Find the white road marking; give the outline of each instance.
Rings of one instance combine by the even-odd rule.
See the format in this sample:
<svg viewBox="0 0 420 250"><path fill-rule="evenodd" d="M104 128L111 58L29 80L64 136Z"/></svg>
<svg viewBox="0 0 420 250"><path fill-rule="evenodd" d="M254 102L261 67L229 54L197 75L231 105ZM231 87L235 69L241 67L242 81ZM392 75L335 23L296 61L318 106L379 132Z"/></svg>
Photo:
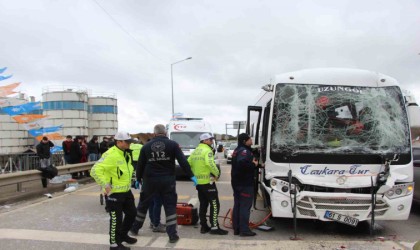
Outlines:
<svg viewBox="0 0 420 250"><path fill-rule="evenodd" d="M109 245L109 235L103 234L84 233L68 232L49 231L41 230L13 229L0 229L0 239L7 239L28 240L32 240L54 242L80 243L85 244L94 244ZM139 241L134 245L137 246L144 247L151 241L152 237L140 237Z"/></svg>
<svg viewBox="0 0 420 250"><path fill-rule="evenodd" d="M271 249L335 249L344 247L354 249L365 249L368 244L370 249L399 249L402 247L398 243L390 241L298 241L282 240L278 241L274 240L259 240L256 238L243 238L239 237L234 240L228 240L221 236L210 235L211 239L200 239L182 238L176 243L169 243L166 236L153 237L137 236L138 242L130 246L137 247L186 249L242 249L262 250ZM106 234L81 233L71 232L65 232L38 230L14 229L0 229L0 239L28 240L54 242L61 242L85 244L109 245L109 236Z"/></svg>

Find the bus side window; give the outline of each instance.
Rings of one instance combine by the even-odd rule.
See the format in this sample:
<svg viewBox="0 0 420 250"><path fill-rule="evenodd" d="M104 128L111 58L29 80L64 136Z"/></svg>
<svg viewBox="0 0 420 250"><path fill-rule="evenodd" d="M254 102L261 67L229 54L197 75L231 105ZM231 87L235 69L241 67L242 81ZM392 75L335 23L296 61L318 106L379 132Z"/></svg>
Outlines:
<svg viewBox="0 0 420 250"><path fill-rule="evenodd" d="M263 163L264 162L266 161L266 149L268 132L269 124L269 117L271 106L271 99L267 104L267 105L264 109L263 115L262 140L261 155Z"/></svg>

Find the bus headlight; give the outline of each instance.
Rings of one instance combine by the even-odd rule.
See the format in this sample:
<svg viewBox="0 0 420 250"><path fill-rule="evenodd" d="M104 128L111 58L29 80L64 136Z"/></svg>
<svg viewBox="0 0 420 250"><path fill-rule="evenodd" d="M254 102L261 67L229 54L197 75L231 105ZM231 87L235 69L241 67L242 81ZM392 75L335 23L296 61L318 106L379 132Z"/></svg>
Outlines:
<svg viewBox="0 0 420 250"><path fill-rule="evenodd" d="M288 201L284 200L281 202L281 206L283 207L287 207L288 205Z"/></svg>
<svg viewBox="0 0 420 250"><path fill-rule="evenodd" d="M406 183L402 184L399 184L395 185L389 190L384 194L390 199L400 198L401 197L411 195L413 192L414 183Z"/></svg>
<svg viewBox="0 0 420 250"><path fill-rule="evenodd" d="M277 181L274 179L272 179L270 183L271 186L274 187L277 185Z"/></svg>

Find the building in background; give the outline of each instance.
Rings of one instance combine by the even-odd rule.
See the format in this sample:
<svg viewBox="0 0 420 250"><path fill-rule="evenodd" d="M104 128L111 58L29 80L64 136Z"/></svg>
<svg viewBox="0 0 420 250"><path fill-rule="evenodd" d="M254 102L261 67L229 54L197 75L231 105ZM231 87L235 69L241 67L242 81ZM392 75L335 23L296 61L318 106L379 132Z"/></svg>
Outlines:
<svg viewBox="0 0 420 250"><path fill-rule="evenodd" d="M25 151L29 146L33 146L35 142L35 138L31 136L23 125L15 121L10 115L5 112L0 107L0 154L7 154ZM9 98L5 97L0 98L1 107L6 107L18 105L28 102L25 98L23 94L19 94L18 97Z"/></svg>
<svg viewBox="0 0 420 250"><path fill-rule="evenodd" d="M42 109L33 111L30 113L46 115L42 120L43 127L61 126L60 130L53 134L45 134L47 136L51 135L56 146L61 146L62 141L66 135L78 136L76 135L86 136L90 138L94 135L98 135L100 139L105 136L114 135L118 129L118 122L117 118L118 112L117 100L115 94L92 94L86 89L63 86L51 86L42 89ZM34 137L30 135L24 125L16 122L12 117L5 113L0 108L0 154L21 153L32 147L39 142ZM29 98L25 98L23 94L19 94L19 98L0 98L1 108L8 107L35 101L33 97Z"/></svg>

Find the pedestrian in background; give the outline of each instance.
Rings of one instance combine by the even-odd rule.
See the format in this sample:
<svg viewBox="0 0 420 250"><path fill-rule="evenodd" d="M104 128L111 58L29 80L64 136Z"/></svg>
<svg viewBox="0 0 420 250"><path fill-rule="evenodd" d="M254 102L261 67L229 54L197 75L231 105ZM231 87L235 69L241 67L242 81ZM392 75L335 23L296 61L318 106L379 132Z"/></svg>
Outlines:
<svg viewBox="0 0 420 250"><path fill-rule="evenodd" d="M130 150L132 151L133 163L134 168L136 168L140 153L140 151L143 146L139 141L137 138L133 138L133 143L130 144Z"/></svg>
<svg viewBox="0 0 420 250"><path fill-rule="evenodd" d="M46 168L51 165L51 155L50 148L54 147L54 144L47 138L49 137L44 136L40 142L36 147L37 154L40 160L40 166L41 170ZM46 188L47 186L47 179L43 177L41 180L42 182L43 187Z"/></svg>
<svg viewBox="0 0 420 250"><path fill-rule="evenodd" d="M114 136L110 136L108 139L108 144L109 148L115 145L115 141Z"/></svg>
<svg viewBox="0 0 420 250"><path fill-rule="evenodd" d="M199 211L199 215L201 227L200 232L204 234L210 231L210 234L224 235L228 234L228 231L221 229L219 225L218 218L220 207L217 188L215 182L220 177L220 172L215 163L212 145L214 137L207 133L200 135L200 143L192 153L188 159L192 172L197 178L197 184L196 188L198 192L198 196L200 204ZM210 214L209 219L211 227L208 226L206 216L209 204L210 206Z"/></svg>
<svg viewBox="0 0 420 250"><path fill-rule="evenodd" d="M115 136L115 145L105 152L100 159L94 165L91 170L91 175L102 188L107 196L106 203L110 216L110 226L109 230L110 240L110 249L131 249L121 244L124 242L131 244L135 244L137 239L127 235L134 221L136 214L135 200L131 188L131 182L134 170L132 163L131 153L128 151L132 140L130 135L126 132L118 132Z"/></svg>
<svg viewBox="0 0 420 250"><path fill-rule="evenodd" d="M130 231L132 234L137 235L139 230L143 225L146 217L147 211L153 198L158 194L162 199L166 217L166 231L169 237L169 242L174 243L178 241L179 237L177 233L177 221L176 208L177 200L175 170L175 158L182 168L193 181L196 186L197 180L192 173L189 165L178 143L169 139L166 135L167 132L164 125L159 124L154 127L155 137L145 144L141 150L136 176L138 182L143 184L141 191L139 206L137 212L136 220Z"/></svg>
<svg viewBox="0 0 420 250"><path fill-rule="evenodd" d="M76 164L81 162L82 156L81 144L82 138L81 136L76 136L73 141L71 145L70 152L70 164ZM77 173L72 173L72 177L73 179L77 179L79 175L79 172L75 172Z"/></svg>
<svg viewBox="0 0 420 250"><path fill-rule="evenodd" d="M256 236L255 232L251 231L249 227L250 211L254 197L254 190L253 186L254 180L254 173L255 169L258 165L258 161L255 159L251 149L252 140L248 134L243 133L238 136L238 145L232 155L231 185L232 185L234 197L234 204L232 218L233 223L234 235L247 236Z"/></svg>
<svg viewBox="0 0 420 250"><path fill-rule="evenodd" d="M69 164L71 160L70 159L70 152L72 141L72 137L71 135L67 135L65 140L62 142L62 146L64 154L64 159L66 164Z"/></svg>
<svg viewBox="0 0 420 250"><path fill-rule="evenodd" d="M101 155L105 153L109 148L108 139L109 141L108 137L103 137L103 141L100 144L100 150L99 150Z"/></svg>
<svg viewBox="0 0 420 250"><path fill-rule="evenodd" d="M86 139L87 138L83 136L81 142L80 141L81 154L82 152L81 156L80 163L83 163L88 161L88 147Z"/></svg>
<svg viewBox="0 0 420 250"><path fill-rule="evenodd" d="M88 157L89 161L97 161L99 158L99 149L98 136L96 135L95 134L89 142L88 145Z"/></svg>

